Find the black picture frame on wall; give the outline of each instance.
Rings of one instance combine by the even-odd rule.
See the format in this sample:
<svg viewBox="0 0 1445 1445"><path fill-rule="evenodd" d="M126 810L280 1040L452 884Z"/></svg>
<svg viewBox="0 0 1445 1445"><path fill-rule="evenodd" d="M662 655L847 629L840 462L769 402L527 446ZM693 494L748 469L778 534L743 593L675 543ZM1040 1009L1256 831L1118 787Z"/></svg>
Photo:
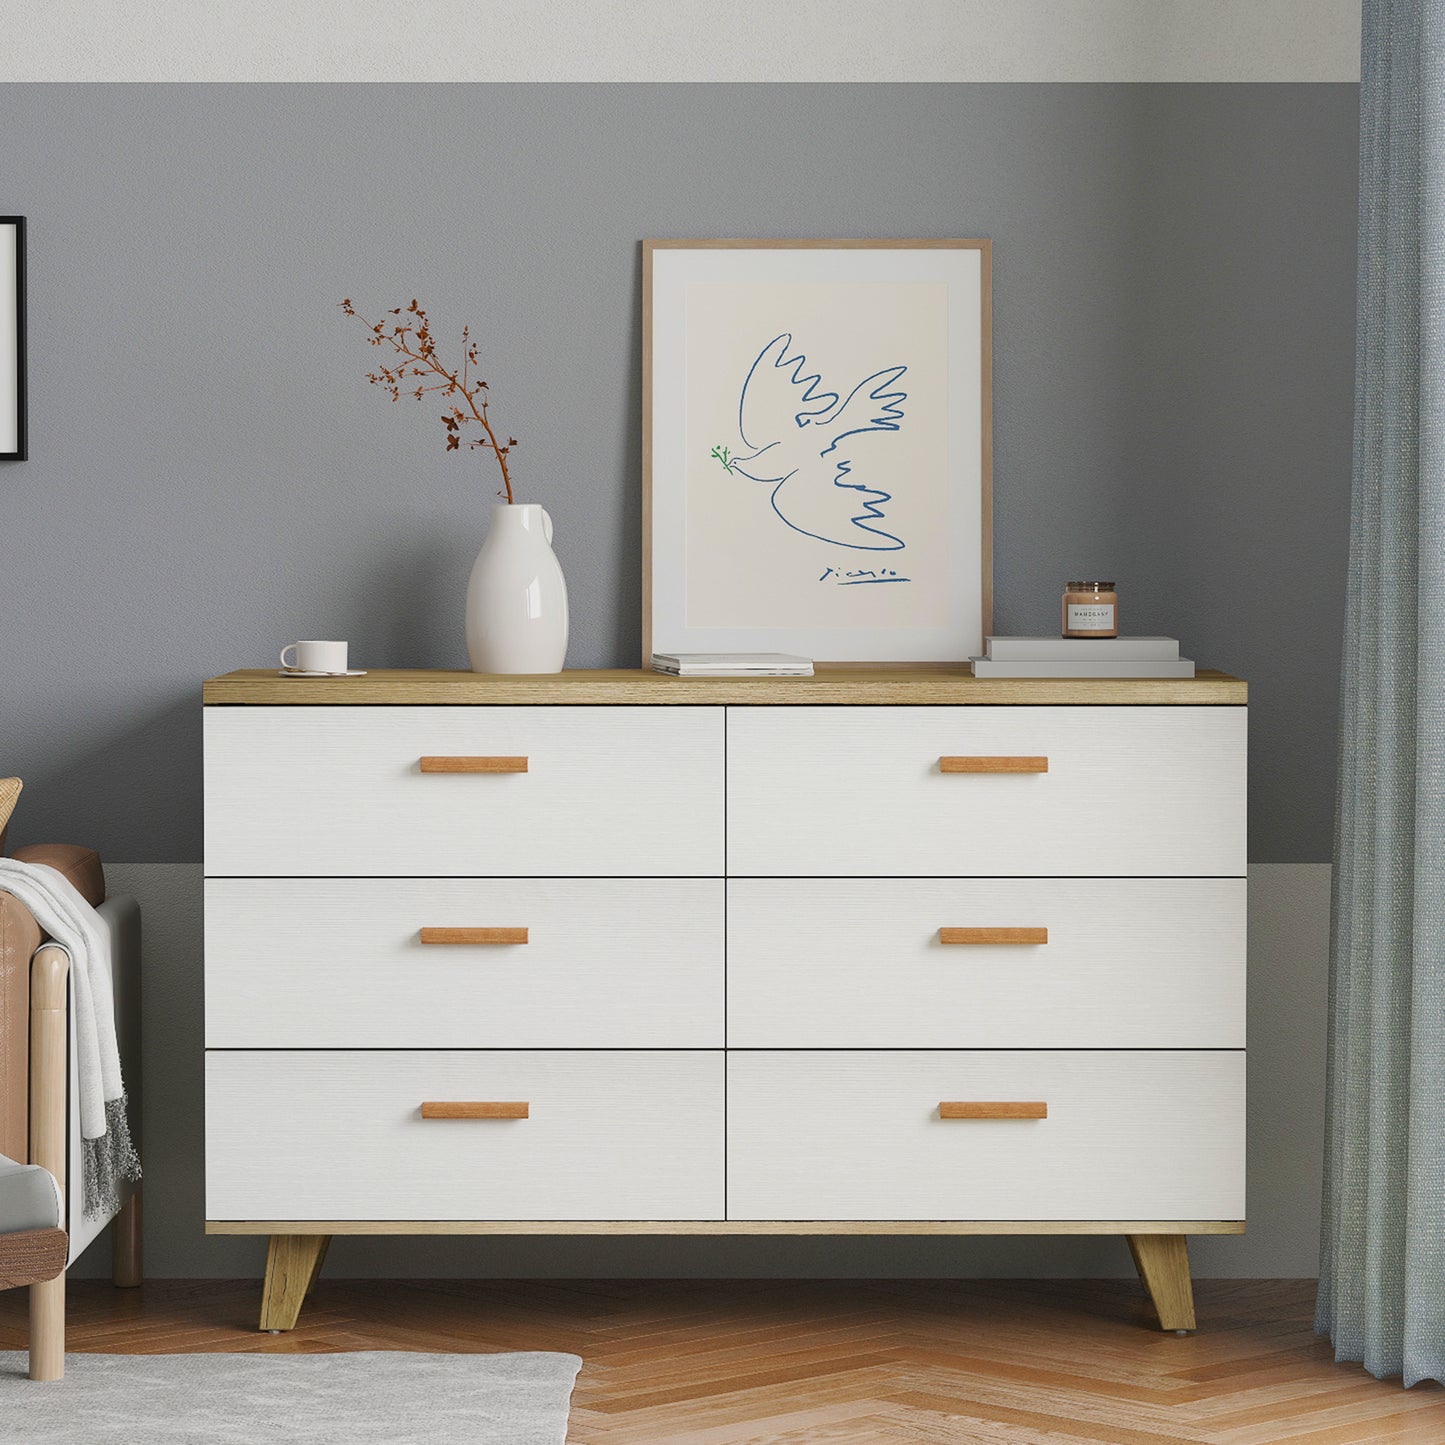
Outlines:
<svg viewBox="0 0 1445 1445"><path fill-rule="evenodd" d="M0 216L0 460L24 460L28 456L26 341L26 222L24 216Z"/></svg>

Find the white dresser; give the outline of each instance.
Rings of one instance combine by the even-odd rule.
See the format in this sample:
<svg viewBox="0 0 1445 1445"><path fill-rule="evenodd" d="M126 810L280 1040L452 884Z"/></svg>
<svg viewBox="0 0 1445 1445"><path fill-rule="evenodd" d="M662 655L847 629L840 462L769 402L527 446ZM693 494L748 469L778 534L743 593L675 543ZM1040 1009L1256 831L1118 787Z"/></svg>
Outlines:
<svg viewBox="0 0 1445 1445"><path fill-rule="evenodd" d="M1194 1327L1185 1236L1244 1230L1246 685L1217 673L1186 681L993 681L940 670L820 672L814 679L683 681L635 671L510 678L443 672L373 672L360 679L300 680L237 672L205 684L207 1231L272 1236L261 1326L291 1328L332 1235L350 1233L1085 1233L1125 1235L1165 1329Z"/></svg>

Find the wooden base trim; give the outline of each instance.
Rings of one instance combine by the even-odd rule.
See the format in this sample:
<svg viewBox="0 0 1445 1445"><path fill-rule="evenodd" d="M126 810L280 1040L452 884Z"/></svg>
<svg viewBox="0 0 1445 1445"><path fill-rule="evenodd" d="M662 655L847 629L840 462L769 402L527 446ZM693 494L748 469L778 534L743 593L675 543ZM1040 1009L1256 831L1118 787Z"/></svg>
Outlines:
<svg viewBox="0 0 1445 1445"><path fill-rule="evenodd" d="M748 1235L827 1235L850 1236L907 1235L931 1236L1002 1235L1133 1235L1244 1234L1246 1221L930 1221L639 1221L343 1220L257 1221L207 1220L204 1232L213 1235L329 1236L338 1235L686 1235L711 1236Z"/></svg>
<svg viewBox="0 0 1445 1445"><path fill-rule="evenodd" d="M1182 1235L1155 1235L1130 1234L1127 1239L1138 1274L1156 1309L1161 1329L1168 1331L1194 1331L1196 1323L1186 1237Z"/></svg>
<svg viewBox="0 0 1445 1445"><path fill-rule="evenodd" d="M274 1233L270 1239L259 1326L262 1331L283 1331L293 1329L304 1300L314 1286L330 1243L330 1234L308 1233Z"/></svg>

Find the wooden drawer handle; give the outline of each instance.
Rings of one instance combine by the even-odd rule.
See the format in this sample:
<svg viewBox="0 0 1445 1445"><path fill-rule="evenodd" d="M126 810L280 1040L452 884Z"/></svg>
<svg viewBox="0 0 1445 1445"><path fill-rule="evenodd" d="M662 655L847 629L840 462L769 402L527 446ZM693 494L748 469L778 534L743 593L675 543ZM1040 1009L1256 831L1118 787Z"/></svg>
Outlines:
<svg viewBox="0 0 1445 1445"><path fill-rule="evenodd" d="M525 1119L529 1117L529 1104L525 1101L426 1101L421 1104L421 1114L424 1119Z"/></svg>
<svg viewBox="0 0 1445 1445"><path fill-rule="evenodd" d="M963 1101L944 1101L939 1104L939 1118L944 1119L1045 1119L1048 1111L1046 1101L995 1101L985 1102Z"/></svg>
<svg viewBox="0 0 1445 1445"><path fill-rule="evenodd" d="M425 945L514 945L527 944L529 940L529 931L527 927L422 927L420 931L420 942Z"/></svg>
<svg viewBox="0 0 1445 1445"><path fill-rule="evenodd" d="M1009 774L1046 773L1050 770L1048 756L942 756L939 760L939 768L941 773L1005 773Z"/></svg>
<svg viewBox="0 0 1445 1445"><path fill-rule="evenodd" d="M938 930L939 942L945 945L1041 945L1048 943L1048 929L1044 927L943 927Z"/></svg>
<svg viewBox="0 0 1445 1445"><path fill-rule="evenodd" d="M477 774L528 773L529 761L527 756L422 756L420 760L420 772L425 773L455 773Z"/></svg>

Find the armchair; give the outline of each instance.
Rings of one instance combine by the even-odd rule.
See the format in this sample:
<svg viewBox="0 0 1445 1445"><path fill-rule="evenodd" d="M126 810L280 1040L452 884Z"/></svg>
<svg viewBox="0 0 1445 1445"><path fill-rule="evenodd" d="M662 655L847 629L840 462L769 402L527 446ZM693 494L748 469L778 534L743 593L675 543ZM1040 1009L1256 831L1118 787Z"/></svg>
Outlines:
<svg viewBox="0 0 1445 1445"><path fill-rule="evenodd" d="M110 1222L115 1285L136 1286L142 1279L141 1198L137 1188L111 1221L86 1216L80 1194L78 1098L73 1073L70 961L65 951L46 940L30 911L8 893L0 893L0 1288L30 1286L30 1377L35 1380L59 1380L64 1370L65 1270ZM63 845L38 845L14 850L13 858L48 865L63 873L99 912L112 932L118 1035L128 1074L133 1117L139 1118L139 911L131 898L107 898L100 858L93 850Z"/></svg>

